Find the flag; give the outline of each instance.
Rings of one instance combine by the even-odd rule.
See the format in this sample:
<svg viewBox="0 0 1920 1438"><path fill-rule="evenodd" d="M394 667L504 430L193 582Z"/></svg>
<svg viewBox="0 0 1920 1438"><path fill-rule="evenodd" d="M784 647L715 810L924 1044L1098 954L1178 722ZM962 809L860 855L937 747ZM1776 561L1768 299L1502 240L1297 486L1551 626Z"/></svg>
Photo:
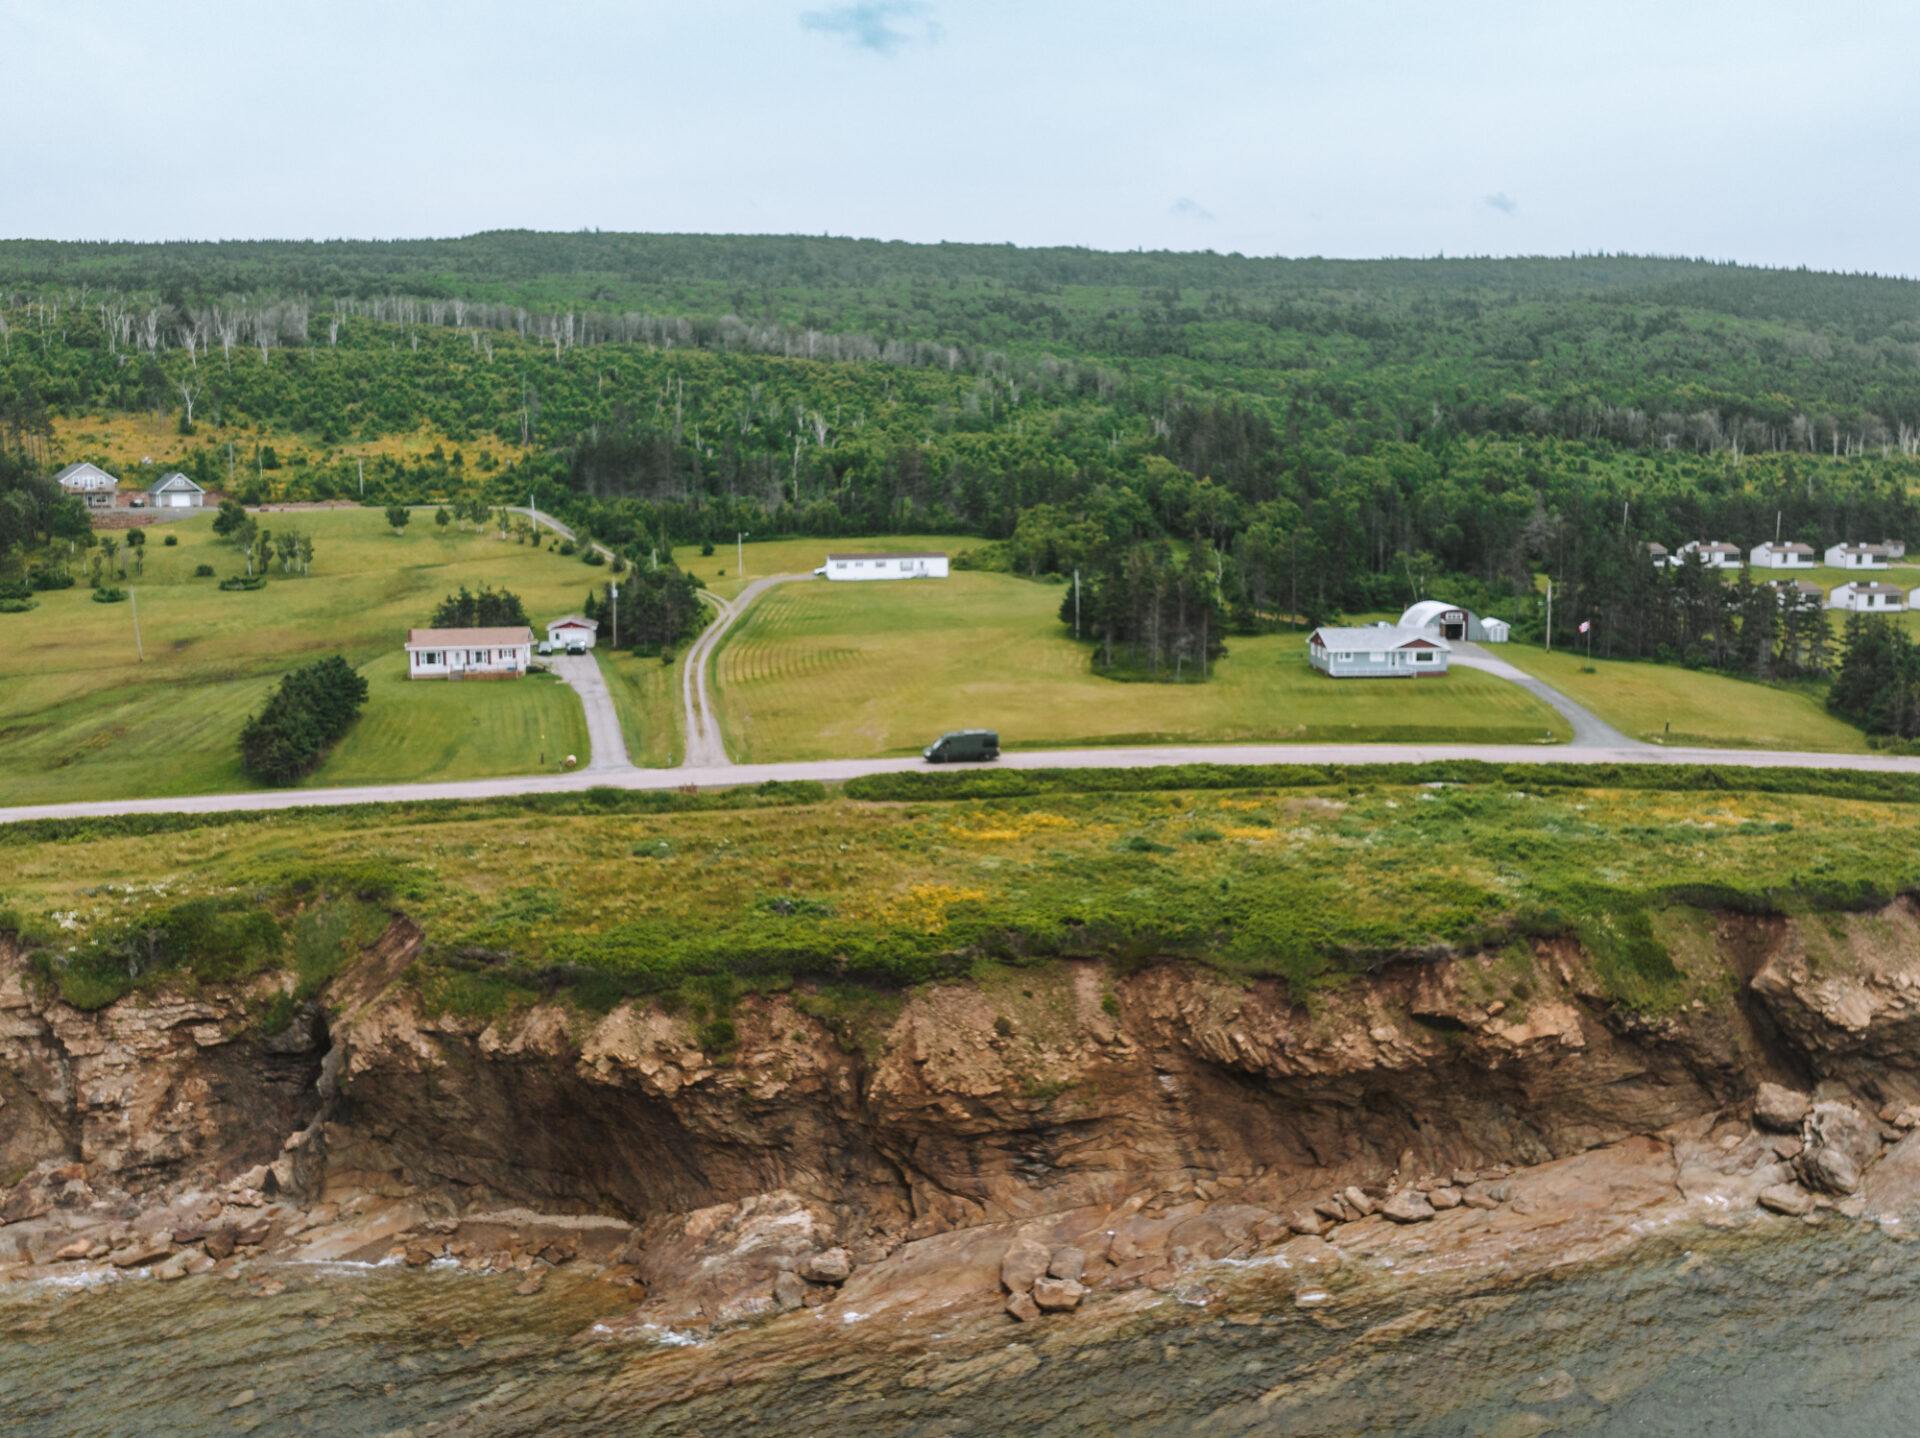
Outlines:
<svg viewBox="0 0 1920 1438"><path fill-rule="evenodd" d="M1589 632L1591 627L1591 622L1587 621L1581 623L1578 627L1578 632L1584 634Z"/></svg>

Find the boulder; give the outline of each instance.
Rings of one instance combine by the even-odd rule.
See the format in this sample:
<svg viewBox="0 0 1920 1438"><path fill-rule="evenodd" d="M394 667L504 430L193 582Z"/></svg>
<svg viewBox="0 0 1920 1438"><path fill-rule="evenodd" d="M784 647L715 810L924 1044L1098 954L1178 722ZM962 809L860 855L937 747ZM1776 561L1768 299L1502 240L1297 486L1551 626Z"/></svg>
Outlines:
<svg viewBox="0 0 1920 1438"><path fill-rule="evenodd" d="M1288 1218L1288 1227L1293 1233L1308 1236L1322 1236L1331 1226L1331 1221L1316 1210L1298 1210Z"/></svg>
<svg viewBox="0 0 1920 1438"><path fill-rule="evenodd" d="M140 1240L111 1254L110 1261L116 1267L124 1268L145 1266L167 1257L172 1247L170 1234L162 1233L145 1240Z"/></svg>
<svg viewBox="0 0 1920 1438"><path fill-rule="evenodd" d="M1446 1210L1459 1207L1462 1201L1461 1192L1456 1188L1449 1186L1443 1186L1434 1189L1426 1195L1429 1204L1436 1210Z"/></svg>
<svg viewBox="0 0 1920 1438"><path fill-rule="evenodd" d="M1808 1150L1799 1160L1797 1166L1801 1177L1812 1188L1835 1195L1849 1195L1859 1188L1862 1178L1861 1170L1845 1149L1838 1147L1822 1147Z"/></svg>
<svg viewBox="0 0 1920 1438"><path fill-rule="evenodd" d="M1048 1267L1048 1275L1055 1279L1078 1282L1084 1277L1087 1261L1087 1254L1081 1248L1069 1246L1054 1251Z"/></svg>
<svg viewBox="0 0 1920 1438"><path fill-rule="evenodd" d="M539 1293L545 1285L547 1269L543 1268L533 1268L527 1275L513 1290L517 1296L529 1296Z"/></svg>
<svg viewBox="0 0 1920 1438"><path fill-rule="evenodd" d="M1005 1306L1006 1311L1013 1317L1022 1322L1034 1322L1041 1316L1041 1312L1030 1293L1023 1291L1011 1294Z"/></svg>
<svg viewBox="0 0 1920 1438"><path fill-rule="evenodd" d="M1072 1280L1040 1277L1032 1285L1031 1298L1040 1310L1051 1312L1071 1311L1079 1306L1087 1291L1081 1283Z"/></svg>
<svg viewBox="0 0 1920 1438"><path fill-rule="evenodd" d="M53 1255L53 1261L71 1261L86 1259L92 1248L95 1241L90 1237L84 1237L73 1240Z"/></svg>
<svg viewBox="0 0 1920 1438"><path fill-rule="evenodd" d="M1379 1207L1379 1212L1396 1223L1408 1224L1433 1219L1435 1211L1427 1196L1408 1188L1392 1194Z"/></svg>
<svg viewBox="0 0 1920 1438"><path fill-rule="evenodd" d="M1363 1217L1370 1215L1375 1211L1376 1205L1358 1186L1349 1186L1339 1195L1347 1207Z"/></svg>
<svg viewBox="0 0 1920 1438"><path fill-rule="evenodd" d="M1031 1238L1015 1239L1006 1252L1001 1263L1001 1281L1010 1293L1020 1293L1030 1291L1036 1281L1044 1276L1051 1262L1051 1252L1046 1246Z"/></svg>
<svg viewBox="0 0 1920 1438"><path fill-rule="evenodd" d="M809 1255L800 1264L798 1270L801 1277L811 1282L837 1284L844 1282L850 1275L853 1269L851 1256L846 1249L837 1247Z"/></svg>
<svg viewBox="0 0 1920 1438"><path fill-rule="evenodd" d="M163 1282L179 1281L188 1275L187 1254L181 1253L154 1266L152 1273L154 1278Z"/></svg>
<svg viewBox="0 0 1920 1438"><path fill-rule="evenodd" d="M1777 1184L1761 1189L1757 1196L1759 1205L1772 1211L1790 1216L1802 1216L1814 1208L1814 1197L1804 1189L1795 1184Z"/></svg>
<svg viewBox="0 0 1920 1438"><path fill-rule="evenodd" d="M1806 1149L1836 1149L1844 1152L1857 1168L1863 1169L1880 1153L1880 1137L1876 1124L1849 1102L1828 1101L1815 1104L1805 1118L1801 1136Z"/></svg>
<svg viewBox="0 0 1920 1438"><path fill-rule="evenodd" d="M216 1260L225 1259L233 1253L237 1245L236 1240L237 1229L233 1226L228 1225L208 1232L204 1244L205 1250L210 1257Z"/></svg>
<svg viewBox="0 0 1920 1438"><path fill-rule="evenodd" d="M1314 1203L1312 1211L1326 1218L1329 1222L1338 1223L1346 1221L1348 1217L1348 1211L1343 1203L1336 1197Z"/></svg>
<svg viewBox="0 0 1920 1438"><path fill-rule="evenodd" d="M1791 1131L1798 1128L1812 1106L1812 1099L1805 1093L1768 1082L1760 1085L1754 1101L1753 1117L1756 1123L1762 1127L1778 1131Z"/></svg>
<svg viewBox="0 0 1920 1438"><path fill-rule="evenodd" d="M772 1289L775 1306L782 1312L789 1312L804 1306L807 1289L807 1284L795 1273L784 1271L776 1276Z"/></svg>
<svg viewBox="0 0 1920 1438"><path fill-rule="evenodd" d="M405 1250L404 1261L407 1267L421 1267L430 1264L436 1256L435 1252L424 1244L414 1244Z"/></svg>

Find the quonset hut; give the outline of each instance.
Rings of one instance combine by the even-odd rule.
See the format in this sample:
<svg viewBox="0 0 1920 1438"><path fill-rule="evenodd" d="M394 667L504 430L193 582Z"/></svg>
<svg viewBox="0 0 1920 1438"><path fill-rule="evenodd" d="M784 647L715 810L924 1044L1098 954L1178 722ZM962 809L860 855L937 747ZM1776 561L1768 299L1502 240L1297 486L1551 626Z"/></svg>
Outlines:
<svg viewBox="0 0 1920 1438"><path fill-rule="evenodd" d="M1446 640L1491 643L1506 643L1510 637L1510 624L1503 620L1480 617L1461 607L1436 600L1425 600L1417 603L1406 610L1397 623L1397 628L1425 631Z"/></svg>

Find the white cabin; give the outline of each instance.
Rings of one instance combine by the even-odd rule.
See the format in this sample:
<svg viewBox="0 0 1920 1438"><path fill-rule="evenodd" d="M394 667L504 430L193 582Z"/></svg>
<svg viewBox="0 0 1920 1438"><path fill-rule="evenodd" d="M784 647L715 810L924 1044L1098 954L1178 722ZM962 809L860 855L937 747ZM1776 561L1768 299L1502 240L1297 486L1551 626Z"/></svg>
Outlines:
<svg viewBox="0 0 1920 1438"><path fill-rule="evenodd" d="M1824 608L1827 600L1826 591L1819 583L1808 580L1767 580L1767 585L1775 592L1780 604L1799 603L1809 597Z"/></svg>
<svg viewBox="0 0 1920 1438"><path fill-rule="evenodd" d="M1331 677L1415 677L1446 674L1451 650L1445 640L1433 637L1428 630L1381 625L1366 627L1321 627L1307 638L1310 665Z"/></svg>
<svg viewBox="0 0 1920 1438"><path fill-rule="evenodd" d="M430 629L410 629L406 640L409 679L484 679L515 678L526 673L530 663L533 638L531 629L525 626Z"/></svg>
<svg viewBox="0 0 1920 1438"><path fill-rule="evenodd" d="M882 580L949 577L948 554L936 552L891 552L887 553L868 553L828 554L824 565L814 572L836 581Z"/></svg>
<svg viewBox="0 0 1920 1438"><path fill-rule="evenodd" d="M1692 541L1683 546L1675 562L1684 563L1686 555L1697 554L1706 567L1717 569L1737 569L1742 567L1737 546L1724 542Z"/></svg>
<svg viewBox="0 0 1920 1438"><path fill-rule="evenodd" d="M1750 553L1750 561L1755 568L1779 569L1810 569L1816 567L1817 561L1816 551L1809 545L1797 543L1782 543L1776 542L1755 546Z"/></svg>
<svg viewBox="0 0 1920 1438"><path fill-rule="evenodd" d="M575 646L591 649L596 645L598 622L576 614L566 616L547 622L546 629L548 643L558 647Z"/></svg>
<svg viewBox="0 0 1920 1438"><path fill-rule="evenodd" d="M113 504L118 485L117 478L87 461L68 465L54 477L66 493L79 497L91 508L110 508Z"/></svg>
<svg viewBox="0 0 1920 1438"><path fill-rule="evenodd" d="M1874 570L1887 568L1889 556L1886 546L1877 544L1854 544L1842 543L1829 547L1825 552L1825 563L1831 567L1847 569Z"/></svg>
<svg viewBox="0 0 1920 1438"><path fill-rule="evenodd" d="M1669 550L1664 546L1656 542L1648 541L1645 546L1648 554L1655 568L1666 567L1672 563L1672 557Z"/></svg>
<svg viewBox="0 0 1920 1438"><path fill-rule="evenodd" d="M1902 612L1906 607L1906 594L1900 587L1889 583L1870 581L1854 581L1835 587L1830 594L1827 608L1856 612L1877 613Z"/></svg>

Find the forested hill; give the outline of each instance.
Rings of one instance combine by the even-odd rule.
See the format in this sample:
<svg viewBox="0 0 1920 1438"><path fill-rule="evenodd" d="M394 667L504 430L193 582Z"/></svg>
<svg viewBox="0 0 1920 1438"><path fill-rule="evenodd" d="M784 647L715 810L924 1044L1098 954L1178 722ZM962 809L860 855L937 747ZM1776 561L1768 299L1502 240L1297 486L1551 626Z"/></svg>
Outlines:
<svg viewBox="0 0 1920 1438"><path fill-rule="evenodd" d="M37 467L79 457L61 417L133 412L179 421L169 462L209 482L279 495L357 493L364 466L368 499L569 492L574 513L612 537L965 529L1017 543L1001 558L1042 572L1170 539L1218 551L1214 582L1243 623L1390 605L1442 581L1456 596L1511 597L1522 612L1542 570L1580 596L1644 541L1907 538L1920 452L1920 285L1903 280L1634 257L1346 261L765 237L514 233L442 241L160 244L0 243L0 432ZM405 460L377 443L398 434L429 438Z"/></svg>

